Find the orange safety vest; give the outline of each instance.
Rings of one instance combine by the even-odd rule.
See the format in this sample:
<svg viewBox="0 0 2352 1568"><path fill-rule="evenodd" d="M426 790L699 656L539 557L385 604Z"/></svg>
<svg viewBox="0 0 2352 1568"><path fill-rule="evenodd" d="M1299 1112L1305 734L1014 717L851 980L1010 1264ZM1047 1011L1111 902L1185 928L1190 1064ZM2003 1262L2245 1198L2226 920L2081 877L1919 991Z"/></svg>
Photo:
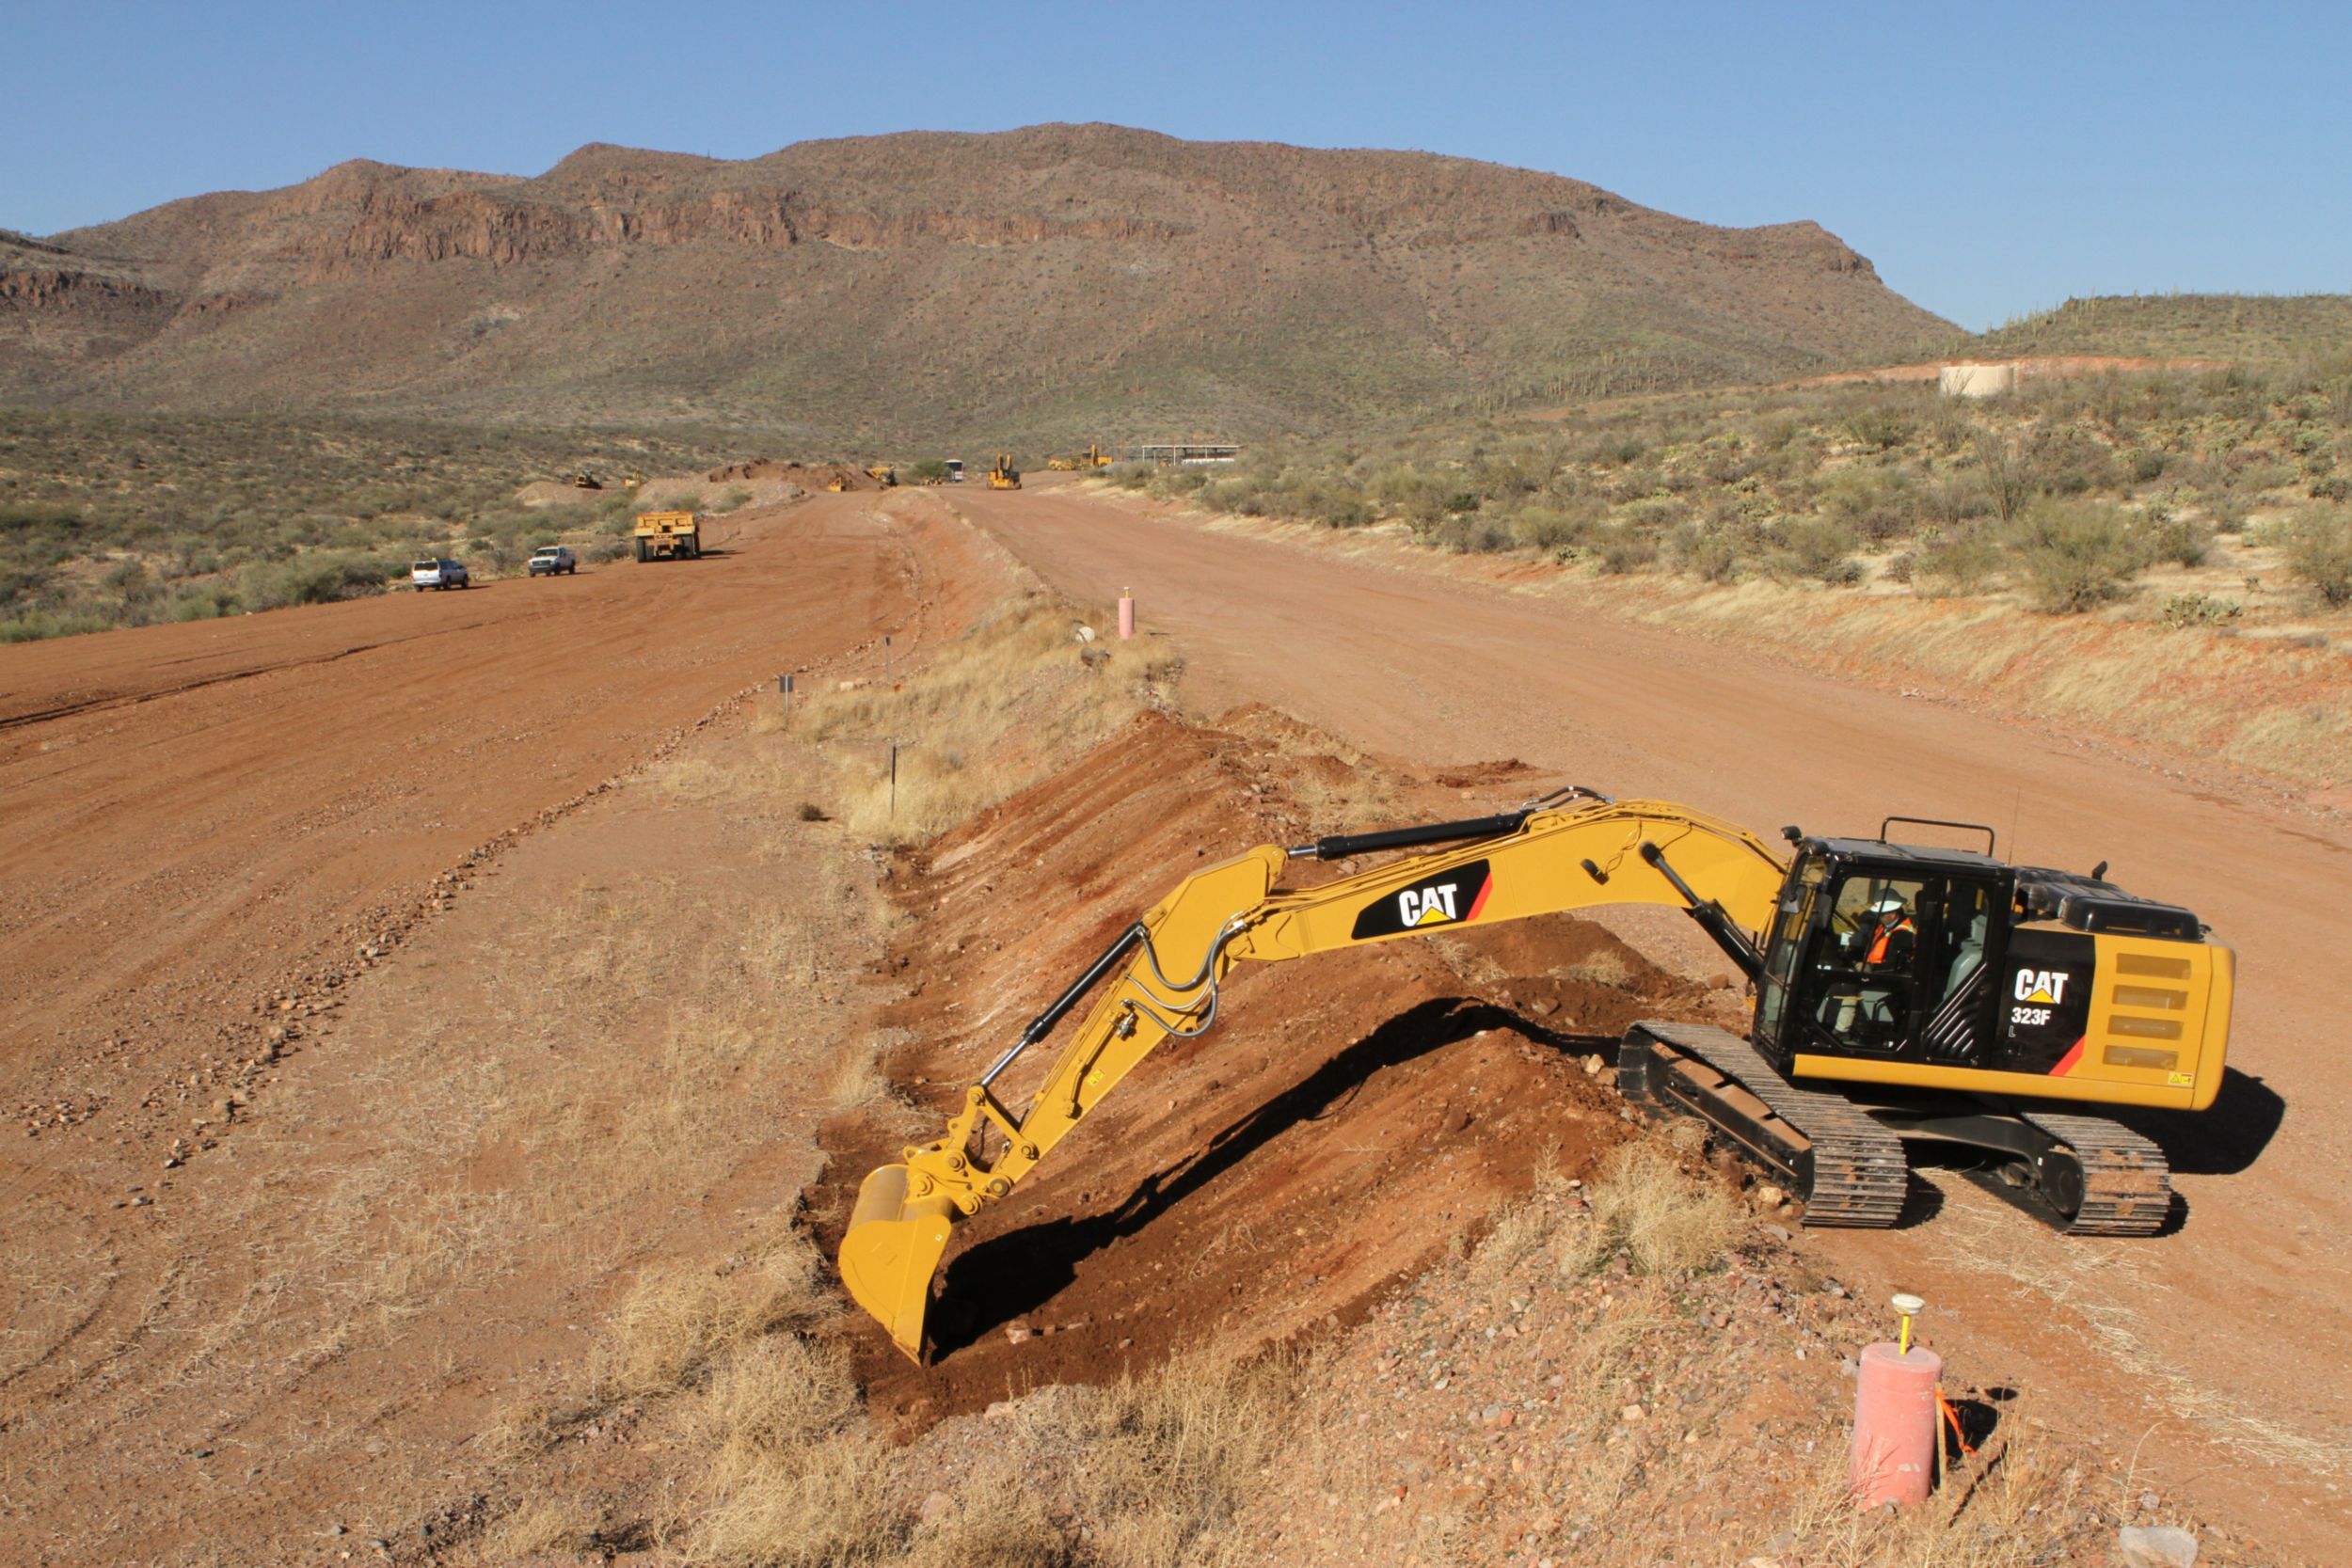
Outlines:
<svg viewBox="0 0 2352 1568"><path fill-rule="evenodd" d="M1910 916L1906 915L1892 925L1882 924L1866 957L1866 963L1875 966L1885 962L1891 936L1899 931L1909 931L1915 934L1915 927Z"/></svg>

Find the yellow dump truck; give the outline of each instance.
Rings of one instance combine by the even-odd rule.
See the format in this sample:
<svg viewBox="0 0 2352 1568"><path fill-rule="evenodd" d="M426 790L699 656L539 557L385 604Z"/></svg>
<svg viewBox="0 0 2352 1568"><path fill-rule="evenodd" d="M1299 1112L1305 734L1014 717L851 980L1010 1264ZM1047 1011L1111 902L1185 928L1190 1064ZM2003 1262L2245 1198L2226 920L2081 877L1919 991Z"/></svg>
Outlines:
<svg viewBox="0 0 2352 1568"><path fill-rule="evenodd" d="M642 562L659 559L695 558L701 553L697 515L685 511L640 513L635 519L634 536L637 560Z"/></svg>

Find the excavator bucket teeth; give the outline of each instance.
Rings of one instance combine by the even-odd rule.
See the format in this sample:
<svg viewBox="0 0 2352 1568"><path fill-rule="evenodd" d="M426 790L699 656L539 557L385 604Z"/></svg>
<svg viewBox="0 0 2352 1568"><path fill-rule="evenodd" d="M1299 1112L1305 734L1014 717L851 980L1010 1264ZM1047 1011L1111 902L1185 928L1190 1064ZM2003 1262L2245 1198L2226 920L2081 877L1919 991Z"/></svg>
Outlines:
<svg viewBox="0 0 2352 1568"><path fill-rule="evenodd" d="M924 1321L932 1280L952 1228L953 1206L944 1195L910 1197L910 1170L901 1164L876 1168L864 1181L839 1250L837 1267L851 1298L881 1323L902 1351L920 1365L924 1353Z"/></svg>

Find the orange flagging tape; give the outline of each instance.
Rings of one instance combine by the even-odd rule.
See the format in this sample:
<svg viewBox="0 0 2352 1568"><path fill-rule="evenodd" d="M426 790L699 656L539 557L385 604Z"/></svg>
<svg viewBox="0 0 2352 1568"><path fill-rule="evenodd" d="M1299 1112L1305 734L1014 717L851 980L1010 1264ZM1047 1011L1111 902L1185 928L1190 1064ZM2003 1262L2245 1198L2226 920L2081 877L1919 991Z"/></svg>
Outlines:
<svg viewBox="0 0 2352 1568"><path fill-rule="evenodd" d="M1955 1408L1943 1395L1939 1388L1935 1395L1938 1407L1945 1420L1949 1424L1955 1440L1959 1445L1964 1455L1974 1457L1978 1450L1967 1442Z"/></svg>

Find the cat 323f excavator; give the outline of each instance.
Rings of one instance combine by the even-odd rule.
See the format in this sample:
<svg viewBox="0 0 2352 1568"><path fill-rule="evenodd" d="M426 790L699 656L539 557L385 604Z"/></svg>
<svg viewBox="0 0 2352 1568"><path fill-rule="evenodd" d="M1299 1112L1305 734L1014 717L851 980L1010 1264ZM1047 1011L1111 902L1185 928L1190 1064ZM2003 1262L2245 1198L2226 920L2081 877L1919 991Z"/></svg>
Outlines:
<svg viewBox="0 0 2352 1568"><path fill-rule="evenodd" d="M2165 1223L2171 1198L2163 1150L2120 1124L2070 1104L2207 1109L2222 1083L2234 960L2188 910L2135 896L2105 880L2105 862L2088 875L2002 863L1986 827L1890 816L1874 838L1811 837L1788 827L1789 862L1741 829L1670 801L1621 800L1572 787L1499 816L1256 849L1192 875L1120 935L971 1086L942 1136L866 1178L838 1254L847 1290L919 1362L931 1283L955 1221L1002 1198L1163 1039L1198 1036L1215 1022L1221 981L1237 961L1279 959L1615 902L1682 908L1755 987L1748 1038L1706 1026L1644 1022L1618 1047L1619 1089L1651 1109L1696 1116L1801 1196L1807 1226L1882 1227L1895 1223L1906 1200L1906 1140L1956 1148L2067 1233L2148 1235ZM993 1092L1001 1074L1098 988L1103 993L1018 1115ZM1425 850L1307 889L1279 887L1289 860L1353 858ZM1896 824L1983 834L1982 851L1892 842Z"/></svg>

